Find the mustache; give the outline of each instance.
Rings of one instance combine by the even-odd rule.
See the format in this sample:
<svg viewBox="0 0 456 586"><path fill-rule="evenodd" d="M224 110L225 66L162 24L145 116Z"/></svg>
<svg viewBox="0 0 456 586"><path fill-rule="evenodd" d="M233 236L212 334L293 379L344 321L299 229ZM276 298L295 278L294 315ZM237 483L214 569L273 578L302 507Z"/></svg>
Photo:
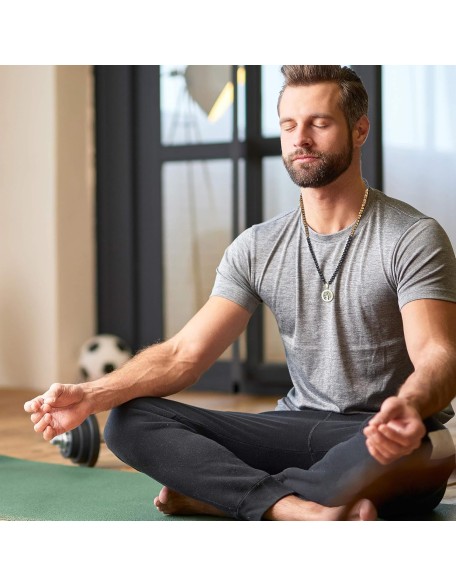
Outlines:
<svg viewBox="0 0 456 586"><path fill-rule="evenodd" d="M297 149L292 153L287 156L288 160L291 161L297 157L302 156L310 156L318 158L322 158L323 157L323 153L309 149Z"/></svg>

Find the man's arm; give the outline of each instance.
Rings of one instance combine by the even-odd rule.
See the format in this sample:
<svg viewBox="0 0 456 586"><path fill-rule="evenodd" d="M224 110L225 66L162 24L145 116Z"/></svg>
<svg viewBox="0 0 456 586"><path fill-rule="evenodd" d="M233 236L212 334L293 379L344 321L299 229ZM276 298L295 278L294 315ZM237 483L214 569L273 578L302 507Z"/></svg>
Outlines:
<svg viewBox="0 0 456 586"><path fill-rule="evenodd" d="M89 414L107 410L140 396L167 396L178 392L195 383L223 352L242 332L246 327L251 315L247 310L235 303L221 297L212 296L203 307L182 329L179 333L166 342L148 347L135 356L121 368L96 381L73 385L53 384L47 392L26 403L23 408L30 413L36 432L43 434L44 439L48 440L79 425Z"/></svg>
<svg viewBox="0 0 456 586"><path fill-rule="evenodd" d="M398 396L405 399L409 404L415 408L423 419L436 413L447 406L455 398L456 380L456 303L429 299L424 299L409 303L404 306L402 312L404 331L409 356L414 366L415 370L400 389Z"/></svg>
<svg viewBox="0 0 456 586"><path fill-rule="evenodd" d="M379 412L365 429L367 440L367 446L372 456L382 463L387 464L413 451L419 446L425 430L422 420L436 413L448 405L455 396L456 382L456 303L429 299L423 299L407 303L402 310L402 315L405 338L409 355L415 370L407 379L400 389L396 397L391 397L384 402Z"/></svg>

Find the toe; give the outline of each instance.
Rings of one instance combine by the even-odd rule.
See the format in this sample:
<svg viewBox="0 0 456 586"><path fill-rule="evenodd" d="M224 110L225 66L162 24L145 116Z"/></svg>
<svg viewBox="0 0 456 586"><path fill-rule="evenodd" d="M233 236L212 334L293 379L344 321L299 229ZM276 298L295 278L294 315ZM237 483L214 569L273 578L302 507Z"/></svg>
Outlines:
<svg viewBox="0 0 456 586"><path fill-rule="evenodd" d="M161 490L158 497L159 501L164 504L167 503L169 495L169 491L168 487L164 486Z"/></svg>
<svg viewBox="0 0 456 586"><path fill-rule="evenodd" d="M373 521L377 519L377 511L373 503L366 499L360 502L359 514L361 521Z"/></svg>

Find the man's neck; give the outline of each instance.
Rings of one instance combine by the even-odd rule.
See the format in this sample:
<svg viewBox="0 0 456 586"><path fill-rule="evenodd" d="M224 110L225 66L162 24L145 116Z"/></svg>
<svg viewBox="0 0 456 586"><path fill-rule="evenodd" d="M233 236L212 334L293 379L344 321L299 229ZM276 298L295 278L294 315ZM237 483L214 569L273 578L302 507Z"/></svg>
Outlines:
<svg viewBox="0 0 456 586"><path fill-rule="evenodd" d="M338 232L353 224L357 219L361 206L366 188L361 176L352 181L340 180L339 179L327 186L319 188L301 188L307 223L315 232L322 234L330 234Z"/></svg>

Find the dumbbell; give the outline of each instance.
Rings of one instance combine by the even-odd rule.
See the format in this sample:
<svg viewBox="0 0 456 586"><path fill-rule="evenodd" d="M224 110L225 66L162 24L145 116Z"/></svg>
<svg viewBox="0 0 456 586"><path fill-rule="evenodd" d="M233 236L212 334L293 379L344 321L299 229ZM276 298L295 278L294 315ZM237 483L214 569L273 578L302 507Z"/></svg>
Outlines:
<svg viewBox="0 0 456 586"><path fill-rule="evenodd" d="M61 455L65 458L70 458L73 463L88 467L92 467L96 464L99 454L102 439L100 435L99 426L97 419L94 415L90 415L83 423L71 431L58 435L50 441L51 444L59 446Z"/></svg>

